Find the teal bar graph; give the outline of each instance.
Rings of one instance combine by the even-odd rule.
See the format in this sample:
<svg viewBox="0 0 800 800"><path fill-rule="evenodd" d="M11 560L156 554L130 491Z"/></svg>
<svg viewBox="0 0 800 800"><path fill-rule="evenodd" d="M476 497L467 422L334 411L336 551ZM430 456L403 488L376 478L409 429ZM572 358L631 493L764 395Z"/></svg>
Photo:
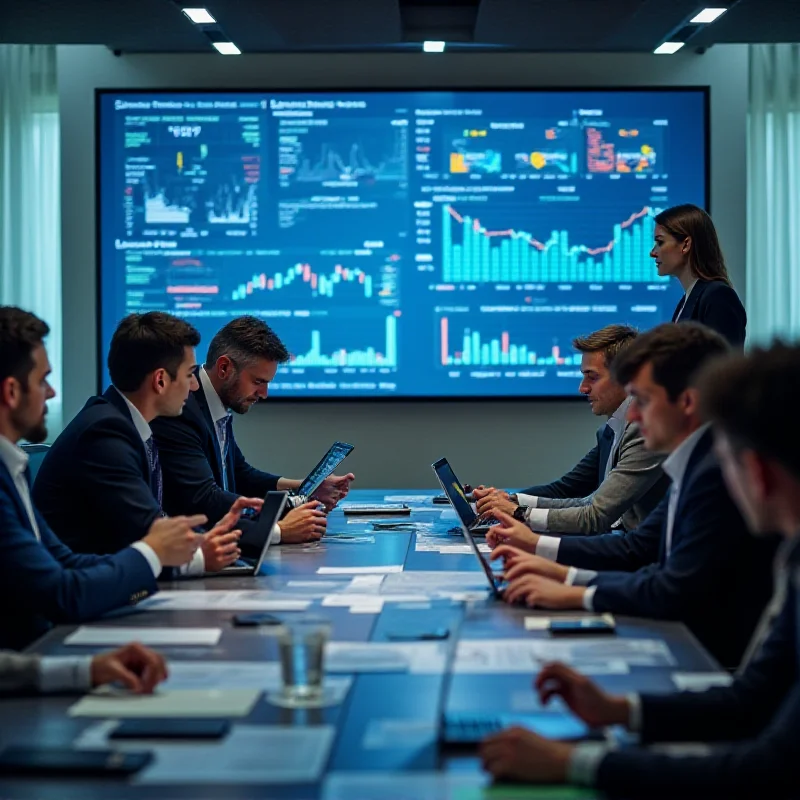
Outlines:
<svg viewBox="0 0 800 800"><path fill-rule="evenodd" d="M546 241L540 242L530 233L510 229L491 231L483 227L478 219L460 213L451 206L443 204L442 209L442 278L445 283L550 282L580 283L591 282L669 282L669 277L658 276L655 265L649 255L655 227L654 216L660 209L645 207L611 229L608 244L592 248L582 244L571 244L567 230L553 231Z"/></svg>
<svg viewBox="0 0 800 800"><path fill-rule="evenodd" d="M279 273L270 278L266 273L253 274L252 278L232 291L231 298L235 301L240 301L257 292L278 291L297 282L307 284L315 296L334 297L335 287L342 283L359 284L363 287L364 298L373 297L373 278L358 268L349 268L337 265L331 275L320 275L314 272L309 264L297 263L284 273Z"/></svg>
<svg viewBox="0 0 800 800"><path fill-rule="evenodd" d="M391 314L385 318L385 347L380 351L371 346L363 350L351 350L341 349L328 353L323 353L321 335L318 330L311 330L311 348L304 354L295 356L291 362L291 366L322 367L397 367L397 318Z"/></svg>

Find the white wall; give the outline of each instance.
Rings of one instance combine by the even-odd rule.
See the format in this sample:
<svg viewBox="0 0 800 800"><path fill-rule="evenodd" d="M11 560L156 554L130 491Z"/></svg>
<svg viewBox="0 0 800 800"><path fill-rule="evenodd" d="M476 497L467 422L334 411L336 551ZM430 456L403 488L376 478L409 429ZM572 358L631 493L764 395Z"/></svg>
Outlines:
<svg viewBox="0 0 800 800"><path fill-rule="evenodd" d="M69 419L95 389L96 318L95 313L94 88L195 88L480 87L709 85L711 89L711 200L713 213L737 289L744 290L746 188L745 161L747 93L747 46L727 45L712 48L701 56L688 52L670 56L618 54L475 54L263 55L224 57L215 54L118 56L99 46L62 46L57 48L62 140L62 241L64 329L64 418ZM514 486L555 477L589 449L597 422L582 402L489 402L269 403L237 421L237 437L250 460L281 474L301 477L334 436L357 444L347 464L357 473L361 487L425 487L434 483L428 464L441 455L449 457L464 481Z"/></svg>

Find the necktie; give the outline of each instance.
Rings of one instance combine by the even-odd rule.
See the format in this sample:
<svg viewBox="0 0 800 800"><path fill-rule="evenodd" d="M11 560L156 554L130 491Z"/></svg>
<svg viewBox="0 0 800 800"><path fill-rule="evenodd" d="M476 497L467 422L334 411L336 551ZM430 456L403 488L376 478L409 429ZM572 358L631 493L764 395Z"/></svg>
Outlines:
<svg viewBox="0 0 800 800"><path fill-rule="evenodd" d="M216 421L216 429L220 452L222 465L223 487L226 491L229 491L228 464L227 459L231 438L232 440L232 417L230 413Z"/></svg>
<svg viewBox="0 0 800 800"><path fill-rule="evenodd" d="M151 490L158 503L160 508L162 508L163 502L163 479L158 451L157 447L152 436L145 442L145 448L147 453L150 472L150 480Z"/></svg>
<svg viewBox="0 0 800 800"><path fill-rule="evenodd" d="M600 437L598 468L598 486L605 480L614 441L614 431L610 425L606 424Z"/></svg>

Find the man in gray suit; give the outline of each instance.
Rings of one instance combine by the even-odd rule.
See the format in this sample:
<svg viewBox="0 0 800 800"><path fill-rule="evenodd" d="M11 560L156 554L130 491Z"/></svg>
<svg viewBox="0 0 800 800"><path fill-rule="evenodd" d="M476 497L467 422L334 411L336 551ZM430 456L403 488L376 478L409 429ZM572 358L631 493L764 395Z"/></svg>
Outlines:
<svg viewBox="0 0 800 800"><path fill-rule="evenodd" d="M582 354L580 393L588 398L594 416L607 416L608 422L597 431L597 444L570 472L550 484L533 486L515 494L481 487L475 490L478 513L490 515L496 510L501 510L528 524L532 531L574 534L603 533L614 527L632 530L654 509L666 492L669 482L660 467L665 455L647 451L637 425L625 421L629 402L623 387L613 380L609 367L612 359L636 339L637 331L626 325L610 325L587 336L576 338L572 346Z"/></svg>
<svg viewBox="0 0 800 800"><path fill-rule="evenodd" d="M137 643L131 643L115 650L93 656L67 657L44 657L0 651L0 692L12 692L27 691L40 692L87 691L96 686L116 682L120 683L133 693L150 694L157 684L167 678L166 662L161 655Z"/></svg>

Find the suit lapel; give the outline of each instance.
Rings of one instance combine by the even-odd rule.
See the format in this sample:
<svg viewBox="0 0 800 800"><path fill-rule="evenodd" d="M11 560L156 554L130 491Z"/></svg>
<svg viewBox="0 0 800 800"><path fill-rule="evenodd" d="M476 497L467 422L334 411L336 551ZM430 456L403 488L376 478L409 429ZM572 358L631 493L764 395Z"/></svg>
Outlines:
<svg viewBox="0 0 800 800"><path fill-rule="evenodd" d="M143 472L143 476L147 476L148 483L152 478L148 454L134 423L130 410L124 399L117 389L112 386L103 393L102 398L117 409L125 418L130 424L133 429L140 453L140 459L142 463Z"/></svg>
<svg viewBox="0 0 800 800"><path fill-rule="evenodd" d="M707 287L708 281L698 280L687 299L681 315L681 320L691 320L696 319L696 314L697 306Z"/></svg>
<svg viewBox="0 0 800 800"><path fill-rule="evenodd" d="M192 394L197 403L200 415L206 427L211 440L212 445L211 450L213 454L217 482L221 487L222 483L223 468L216 428L207 401L202 384L200 384L200 388ZM229 484L231 479L229 471Z"/></svg>
<svg viewBox="0 0 800 800"><path fill-rule="evenodd" d="M35 534L31 524L29 514L15 485L10 473L5 464L0 459L0 483L4 484L4 487L7 493L11 498L19 515L20 519L24 521L25 526L34 536Z"/></svg>

